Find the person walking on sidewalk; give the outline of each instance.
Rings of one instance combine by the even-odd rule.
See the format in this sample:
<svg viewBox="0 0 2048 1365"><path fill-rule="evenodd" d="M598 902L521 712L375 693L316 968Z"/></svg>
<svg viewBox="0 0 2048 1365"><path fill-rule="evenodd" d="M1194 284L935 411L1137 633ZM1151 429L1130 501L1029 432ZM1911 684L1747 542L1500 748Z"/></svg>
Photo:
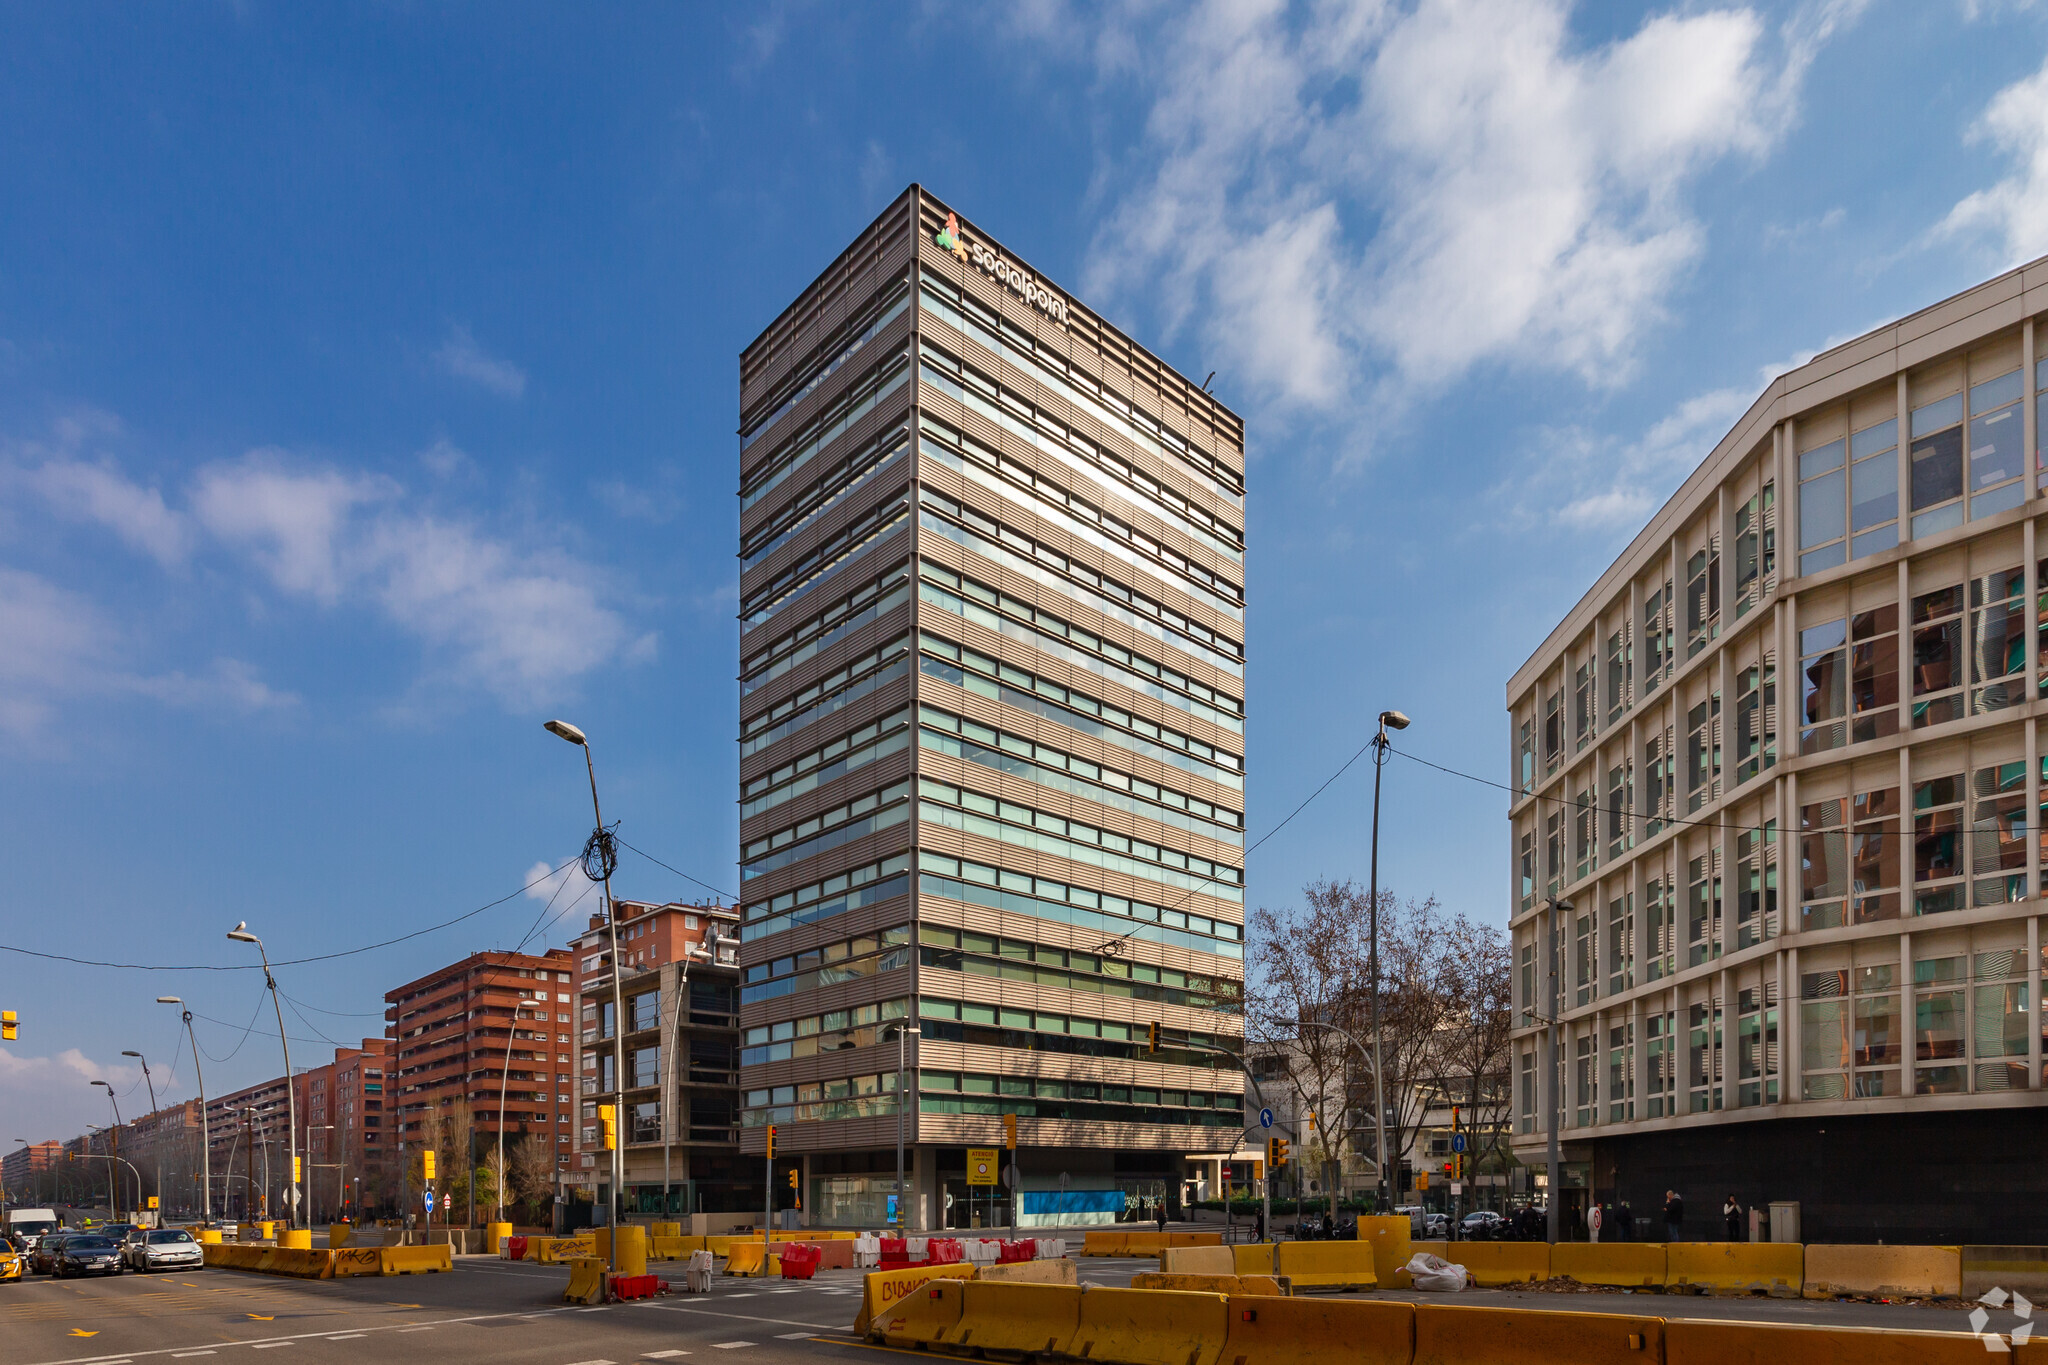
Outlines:
<svg viewBox="0 0 2048 1365"><path fill-rule="evenodd" d="M1684 1202L1676 1190L1667 1190L1664 1212L1667 1242L1677 1242L1682 1240L1682 1230L1684 1215Z"/></svg>
<svg viewBox="0 0 2048 1365"><path fill-rule="evenodd" d="M1747 1240L1743 1232L1744 1210L1732 1193L1727 1198L1722 1209L1728 1242L1738 1242Z"/></svg>

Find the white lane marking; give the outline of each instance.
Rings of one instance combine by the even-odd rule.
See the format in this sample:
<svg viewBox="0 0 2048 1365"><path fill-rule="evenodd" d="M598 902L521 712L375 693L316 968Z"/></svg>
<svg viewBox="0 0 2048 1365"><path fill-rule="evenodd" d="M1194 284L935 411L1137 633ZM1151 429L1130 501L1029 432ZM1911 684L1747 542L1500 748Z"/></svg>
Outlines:
<svg viewBox="0 0 2048 1365"><path fill-rule="evenodd" d="M208 1349L172 1353L172 1358L177 1359L217 1354L216 1350Z"/></svg>
<svg viewBox="0 0 2048 1365"><path fill-rule="evenodd" d="M268 1349L293 1345L290 1341L251 1342L252 1349Z"/></svg>
<svg viewBox="0 0 2048 1365"><path fill-rule="evenodd" d="M398 1329L399 1334L429 1331L435 1329L432 1325Z"/></svg>
<svg viewBox="0 0 2048 1365"><path fill-rule="evenodd" d="M614 1365L614 1362L602 1359L595 1359L579 1362L573 1362L572 1365Z"/></svg>
<svg viewBox="0 0 2048 1365"><path fill-rule="evenodd" d="M342 1341L349 1340L364 1339L367 1334L361 1333L350 1333L331 1336L324 1339L331 1341Z"/></svg>
<svg viewBox="0 0 2048 1365"><path fill-rule="evenodd" d="M758 1291L742 1291L722 1294L718 1297L730 1299L749 1297L754 1297Z"/></svg>
<svg viewBox="0 0 2048 1365"><path fill-rule="evenodd" d="M777 1339L782 1340L791 1340L806 1339L813 1334L809 1332L797 1332L793 1333L778 1334Z"/></svg>
<svg viewBox="0 0 2048 1365"><path fill-rule="evenodd" d="M649 1359L668 1359L688 1355L689 1351L677 1349L645 1352L641 1353L642 1358Z"/></svg>
<svg viewBox="0 0 2048 1365"><path fill-rule="evenodd" d="M713 1343L713 1349L731 1349L751 1347L754 1343L746 1341L733 1341L724 1343Z"/></svg>

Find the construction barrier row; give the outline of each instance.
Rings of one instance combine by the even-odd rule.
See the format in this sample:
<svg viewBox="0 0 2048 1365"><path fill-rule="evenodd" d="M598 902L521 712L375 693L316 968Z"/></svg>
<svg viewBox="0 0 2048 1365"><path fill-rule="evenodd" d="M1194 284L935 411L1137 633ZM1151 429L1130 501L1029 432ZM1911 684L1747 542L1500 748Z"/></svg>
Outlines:
<svg viewBox="0 0 2048 1365"><path fill-rule="evenodd" d="M418 1247L324 1249L202 1244L203 1261L206 1266L301 1278L326 1279L339 1276L392 1275L448 1271L453 1269L450 1248L446 1245Z"/></svg>
<svg viewBox="0 0 2048 1365"><path fill-rule="evenodd" d="M1094 1365L1325 1365L1338 1358L1350 1365L1779 1365L1965 1365L2003 1347L2023 1365L2048 1363L2048 1343L2000 1338L1997 1347L1970 1333L1841 1328L1511 1308L1486 1308L1356 1299L1308 1299L1182 1291L993 1283L978 1279L948 1279L927 1271L923 1280L899 1284L855 1329L889 1346L982 1353L1022 1353L1085 1360ZM918 1272L878 1272L872 1279Z"/></svg>
<svg viewBox="0 0 2048 1365"><path fill-rule="evenodd" d="M1155 1231L1087 1231L1080 1254L1086 1256L1127 1257L1157 1256L1163 1249L1222 1245L1222 1232L1160 1232Z"/></svg>
<svg viewBox="0 0 2048 1365"><path fill-rule="evenodd" d="M1996 1285L2026 1293L2037 1286L2048 1291L2048 1248L1849 1245L1739 1242L1623 1243L1446 1242L1417 1240L1410 1247L1467 1267L1475 1286L1489 1288L1563 1277L1591 1287L1648 1289L1682 1293L1763 1294L1778 1297L1829 1298L1848 1295L1896 1298L1975 1296Z"/></svg>

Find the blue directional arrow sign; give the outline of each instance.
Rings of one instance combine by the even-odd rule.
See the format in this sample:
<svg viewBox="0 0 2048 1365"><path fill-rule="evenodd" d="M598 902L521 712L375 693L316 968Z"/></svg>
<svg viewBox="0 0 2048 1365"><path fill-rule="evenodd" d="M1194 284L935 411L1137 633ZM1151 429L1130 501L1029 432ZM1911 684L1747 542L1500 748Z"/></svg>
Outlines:
<svg viewBox="0 0 2048 1365"><path fill-rule="evenodd" d="M1462 1133L1457 1133L1452 1136L1451 1143L1451 1150L1457 1154L1464 1154L1467 1149L1467 1142L1466 1135Z"/></svg>
<svg viewBox="0 0 2048 1365"><path fill-rule="evenodd" d="M424 1191L424 1202L426 1210L431 1212L435 1206L435 1193L431 1190Z"/></svg>
<svg viewBox="0 0 2048 1365"><path fill-rule="evenodd" d="M1263 1108L1260 1112L1261 1127L1270 1129L1274 1124L1274 1118L1273 1111L1269 1108Z"/></svg>

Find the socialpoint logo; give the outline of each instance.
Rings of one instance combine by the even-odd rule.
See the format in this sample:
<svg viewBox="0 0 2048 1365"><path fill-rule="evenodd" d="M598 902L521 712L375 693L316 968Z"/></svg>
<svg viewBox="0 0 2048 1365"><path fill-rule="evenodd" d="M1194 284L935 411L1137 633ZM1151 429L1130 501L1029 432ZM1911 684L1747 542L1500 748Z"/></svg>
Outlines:
<svg viewBox="0 0 2048 1365"><path fill-rule="evenodd" d="M935 244L953 255L964 264L972 264L1001 281L1012 291L1062 326L1067 325L1067 302L1030 273L982 243L969 243L960 229L956 214L949 212L946 222L934 235Z"/></svg>
<svg viewBox="0 0 2048 1365"><path fill-rule="evenodd" d="M968 253L960 232L956 213L949 212L945 225L935 234L935 242L941 249L951 252L964 264L968 262Z"/></svg>

